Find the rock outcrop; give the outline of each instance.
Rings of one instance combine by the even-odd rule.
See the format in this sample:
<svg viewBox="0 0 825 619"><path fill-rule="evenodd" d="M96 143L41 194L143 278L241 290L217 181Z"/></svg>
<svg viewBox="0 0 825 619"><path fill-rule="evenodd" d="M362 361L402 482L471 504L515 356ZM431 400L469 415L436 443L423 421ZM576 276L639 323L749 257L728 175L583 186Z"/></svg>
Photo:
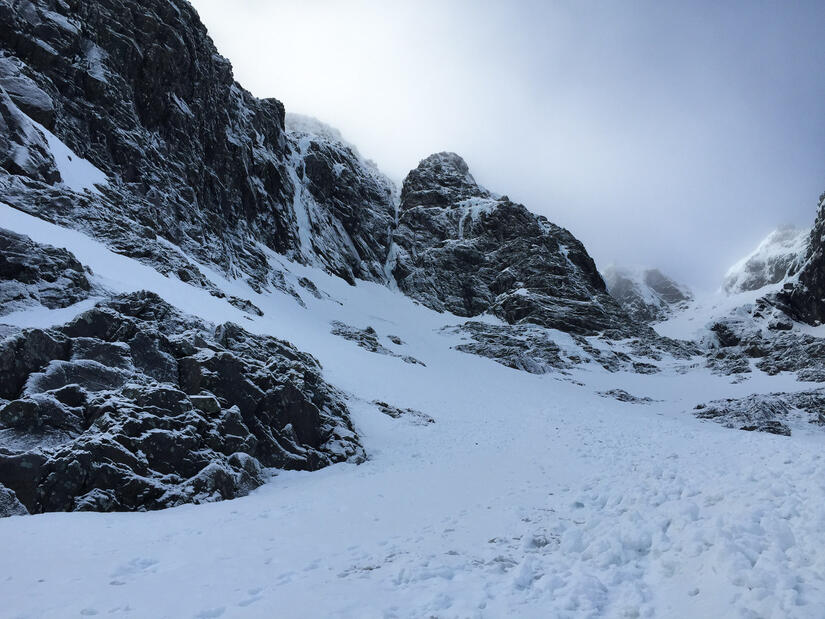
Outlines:
<svg viewBox="0 0 825 619"><path fill-rule="evenodd" d="M437 153L426 158L407 176L402 187L399 219L389 264L399 288L428 307L469 317L489 312L512 324L531 323L570 332L588 334L610 330L620 332L636 331L615 300L610 297L593 261L581 243L570 233L503 196L496 196L476 183L463 159L452 153Z"/></svg>
<svg viewBox="0 0 825 619"><path fill-rule="evenodd" d="M820 196L816 219L808 240L807 249L802 258L794 281L786 283L782 290L775 297L779 305L789 314L798 320L815 325L825 323L825 193Z"/></svg>
<svg viewBox="0 0 825 619"><path fill-rule="evenodd" d="M337 461L364 459L363 451L351 426L343 396L323 381L317 361L276 338L252 335L231 322L216 327L176 311L154 293L140 292L116 297L85 312L63 326L47 330L25 329L0 341L0 481L30 513L61 510L141 510L229 498L244 494L264 482L266 467L313 470Z"/></svg>
<svg viewBox="0 0 825 619"><path fill-rule="evenodd" d="M363 160L340 142L285 131L283 105L275 99L256 99L234 81L229 61L219 55L192 6L184 0L96 0L92 2L36 0L0 0L0 183L0 195L6 203L50 221L87 231L117 252L132 256L194 285L210 288L201 273L167 245L171 242L202 263L213 265L228 275L247 278L255 286L269 288L269 269L265 248L303 262L317 264L342 277L384 281L384 265L394 213L391 184L375 170L363 175Z"/></svg>
<svg viewBox="0 0 825 619"><path fill-rule="evenodd" d="M750 431L757 431L790 436L792 431L789 424L795 422L799 424L809 423L821 426L825 424L825 390L818 389L803 392L789 393L754 394L743 398L716 400L695 406L694 413L698 418L712 420L727 427Z"/></svg>
<svg viewBox="0 0 825 619"><path fill-rule="evenodd" d="M28 237L0 228L0 315L35 305L41 305L51 309L65 307L88 297L92 289L87 272L74 255L64 249L36 243Z"/></svg>
<svg viewBox="0 0 825 619"><path fill-rule="evenodd" d="M352 282L356 278L385 281L384 264L389 251L396 214L396 189L392 182L378 170L374 163L364 159L354 146L345 141L337 130L309 117L293 114L286 114L287 135L292 149L290 163L295 175L296 199L295 204L296 216L302 217L301 208L306 214L308 240L303 243L310 249L309 259L318 258L334 273Z"/></svg>
<svg viewBox="0 0 825 619"><path fill-rule="evenodd" d="M610 294L616 299L631 318L637 321L650 323L667 319L675 312L684 309L693 298L691 291L685 286L679 284L657 269L630 269L611 266L604 270L603 275Z"/></svg>

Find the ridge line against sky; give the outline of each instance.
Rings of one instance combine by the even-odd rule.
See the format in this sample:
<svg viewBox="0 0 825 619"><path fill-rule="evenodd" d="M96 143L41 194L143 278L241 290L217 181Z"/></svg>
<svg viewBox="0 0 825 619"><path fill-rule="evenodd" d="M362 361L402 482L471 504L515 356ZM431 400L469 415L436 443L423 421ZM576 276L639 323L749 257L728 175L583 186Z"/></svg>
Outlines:
<svg viewBox="0 0 825 619"><path fill-rule="evenodd" d="M717 289L727 268L781 223L809 227L814 219L818 194L825 189L825 86L820 69L825 63L825 2L776 3L574 2L435 0L384 3L376 0L292 2L257 0L193 0L220 53L233 63L236 79L258 97L278 97L289 111L311 115L333 126L397 182L429 153L451 149L466 158L477 181L566 227L583 241L601 269L609 264L653 266L700 290Z"/></svg>

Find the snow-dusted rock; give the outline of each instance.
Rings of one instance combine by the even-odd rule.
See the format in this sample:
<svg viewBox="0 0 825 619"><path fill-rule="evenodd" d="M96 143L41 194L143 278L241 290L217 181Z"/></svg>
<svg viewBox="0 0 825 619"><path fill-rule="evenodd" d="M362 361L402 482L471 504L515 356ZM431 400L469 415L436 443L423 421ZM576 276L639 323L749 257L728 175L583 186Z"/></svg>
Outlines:
<svg viewBox="0 0 825 619"><path fill-rule="evenodd" d="M694 413L699 419L709 419L730 428L736 428L748 431L759 431L790 436L792 431L788 424L794 421L820 425L825 425L825 390L819 389L793 393L754 394L743 398L731 398L716 400L695 406Z"/></svg>
<svg viewBox="0 0 825 619"><path fill-rule="evenodd" d="M664 320L674 312L685 308L688 302L693 299L693 294L687 287L676 282L657 269L633 269L611 266L604 270L603 275L609 292L633 319L642 322L652 322Z"/></svg>
<svg viewBox="0 0 825 619"><path fill-rule="evenodd" d="M210 288L198 268L169 247L170 242L199 262L246 279L259 288L270 288L269 264L262 246L305 263L317 264L349 280L357 278L385 281L384 267L395 210L392 183L329 132L320 135L285 130L283 105L274 99L256 99L234 81L230 63L218 54L192 6L184 0L100 0L71 4L38 0L0 4L0 190L4 202L50 221L89 232L116 250L200 287Z"/></svg>
<svg viewBox="0 0 825 619"><path fill-rule="evenodd" d="M67 510L141 510L230 498L244 494L264 482L263 467L313 470L336 461L363 459L363 451L350 424L348 411L339 393L324 382L315 359L272 337L254 336L231 322L215 327L177 311L153 293L140 292L119 296L84 313L63 326L48 330L28 329L0 341L0 483L11 489L30 513Z"/></svg>
<svg viewBox="0 0 825 619"><path fill-rule="evenodd" d="M795 372L799 380L818 382L825 382L825 339L809 332L797 323L789 319L783 308L772 294L737 307L712 321L708 326L708 333L703 342L706 347L707 364L714 372L725 375L750 373L754 367L770 375L786 372Z"/></svg>
<svg viewBox="0 0 825 619"><path fill-rule="evenodd" d="M804 256L808 246L810 231L798 229L791 226L784 226L770 233L758 246L755 250L731 267L726 274L722 289L731 294L760 289L766 286L780 282L793 273Z"/></svg>
<svg viewBox="0 0 825 619"><path fill-rule="evenodd" d="M18 499L15 493L1 484L0 485L0 518L19 515L29 515L28 511Z"/></svg>
<svg viewBox="0 0 825 619"><path fill-rule="evenodd" d="M461 336L463 341L455 346L456 350L489 358L509 367L535 374L555 372L563 373L578 366L589 365L600 367L609 372L627 371L642 374L660 373L663 360L667 359L670 365L685 366L694 357L703 353L695 344L657 336L650 331L642 330L634 337L619 341L607 336L585 336L578 334L566 334L533 324L503 325L490 324L476 321L468 321L461 325L445 328L445 332Z"/></svg>
<svg viewBox="0 0 825 619"><path fill-rule="evenodd" d="M67 306L89 297L92 287L86 271L77 259L67 250L37 243L25 236L0 228L0 315L33 305L42 305L51 309Z"/></svg>
<svg viewBox="0 0 825 619"><path fill-rule="evenodd" d="M609 295L592 259L574 235L504 197L496 197L476 183L463 159L454 153L437 153L425 159L407 177L402 187L398 226L394 238L395 244L389 265L400 289L429 307L469 317L490 312L512 324L531 323L576 333L595 333L607 330L634 332L635 327L618 305Z"/></svg>
<svg viewBox="0 0 825 619"><path fill-rule="evenodd" d="M822 324L825 320L825 193L820 196L817 215L796 275L793 280L786 283L782 290L776 296L776 300L783 309L795 318L810 324Z"/></svg>
<svg viewBox="0 0 825 619"><path fill-rule="evenodd" d="M292 152L290 164L294 174L295 195L294 209L301 228L303 249L309 261L318 260L332 272L352 282L355 278L386 281L384 265L390 246L392 231L395 227L396 191L394 184L370 162L362 158L355 147L343 140L339 131L312 118L289 113L286 117L287 134Z"/></svg>
<svg viewBox="0 0 825 619"><path fill-rule="evenodd" d="M399 354L381 344L378 338L378 334L373 327L368 326L363 329L351 326L339 321L333 321L331 325L332 326L331 333L342 338L353 342L362 348L370 352L389 356L399 358L406 363L425 365L423 362L411 356ZM388 336L389 339L398 345L402 344L400 339L393 341L392 336Z"/></svg>

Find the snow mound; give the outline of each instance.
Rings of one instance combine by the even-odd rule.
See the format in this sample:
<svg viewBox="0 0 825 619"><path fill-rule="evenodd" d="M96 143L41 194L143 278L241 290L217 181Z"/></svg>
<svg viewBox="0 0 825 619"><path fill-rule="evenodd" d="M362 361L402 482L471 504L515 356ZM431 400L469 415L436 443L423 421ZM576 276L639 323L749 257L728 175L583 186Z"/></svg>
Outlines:
<svg viewBox="0 0 825 619"><path fill-rule="evenodd" d="M726 274L722 288L729 294L761 289L766 286L777 283L792 274L807 249L810 230L797 228L792 226L782 226L772 232L760 243L756 249L732 266Z"/></svg>

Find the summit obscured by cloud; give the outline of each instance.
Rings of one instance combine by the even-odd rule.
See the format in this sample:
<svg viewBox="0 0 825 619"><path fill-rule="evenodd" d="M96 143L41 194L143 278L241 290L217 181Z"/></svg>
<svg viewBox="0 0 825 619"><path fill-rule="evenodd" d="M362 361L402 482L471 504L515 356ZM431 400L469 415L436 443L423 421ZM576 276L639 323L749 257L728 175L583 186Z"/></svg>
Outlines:
<svg viewBox="0 0 825 619"><path fill-rule="evenodd" d="M220 51L233 62L237 79L259 97L279 97L289 111L312 115L332 125L398 182L429 153L451 149L466 158L477 181L566 227L581 239L601 267L610 263L654 266L695 287L717 288L727 268L780 224L812 225L818 195L825 187L825 83L820 76L825 60L825 3L781 3L573 2L403 1L310 2L193 0Z"/></svg>

